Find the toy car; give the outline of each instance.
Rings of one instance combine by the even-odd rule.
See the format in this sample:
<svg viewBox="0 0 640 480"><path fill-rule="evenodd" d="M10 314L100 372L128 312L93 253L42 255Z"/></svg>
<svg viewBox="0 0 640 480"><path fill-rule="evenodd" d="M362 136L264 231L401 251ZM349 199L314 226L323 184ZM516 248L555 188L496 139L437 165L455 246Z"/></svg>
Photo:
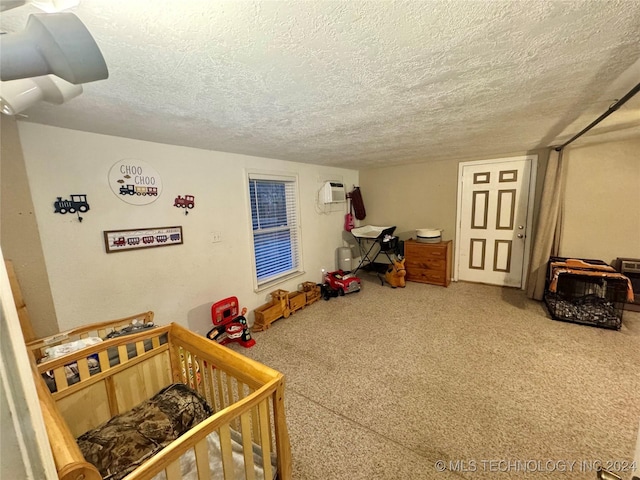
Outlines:
<svg viewBox="0 0 640 480"><path fill-rule="evenodd" d="M347 293L351 293L359 291L361 288L361 279L352 274L345 274L341 269L336 271L326 273L325 278L325 282L329 287L338 292L341 296Z"/></svg>

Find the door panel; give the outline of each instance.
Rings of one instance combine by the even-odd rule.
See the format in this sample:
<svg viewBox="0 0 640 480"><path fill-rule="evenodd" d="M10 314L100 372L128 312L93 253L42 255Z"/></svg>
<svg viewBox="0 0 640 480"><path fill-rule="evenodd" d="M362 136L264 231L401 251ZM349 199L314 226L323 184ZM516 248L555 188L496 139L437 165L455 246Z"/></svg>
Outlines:
<svg viewBox="0 0 640 480"><path fill-rule="evenodd" d="M507 286L520 287L522 283L526 235L529 230L528 206L532 158L523 158L514 160L463 164L459 214L458 279Z"/></svg>

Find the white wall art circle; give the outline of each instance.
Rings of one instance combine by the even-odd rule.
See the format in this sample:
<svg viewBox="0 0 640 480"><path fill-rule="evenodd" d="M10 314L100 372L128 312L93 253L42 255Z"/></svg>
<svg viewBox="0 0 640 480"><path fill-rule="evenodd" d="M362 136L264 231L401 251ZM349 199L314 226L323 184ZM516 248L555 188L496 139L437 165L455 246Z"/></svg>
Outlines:
<svg viewBox="0 0 640 480"><path fill-rule="evenodd" d="M110 187L116 196L125 202L134 205L143 205L152 203L161 195L162 189L162 181L158 172L146 162L135 159L124 159L114 164L109 171L108 179Z"/></svg>

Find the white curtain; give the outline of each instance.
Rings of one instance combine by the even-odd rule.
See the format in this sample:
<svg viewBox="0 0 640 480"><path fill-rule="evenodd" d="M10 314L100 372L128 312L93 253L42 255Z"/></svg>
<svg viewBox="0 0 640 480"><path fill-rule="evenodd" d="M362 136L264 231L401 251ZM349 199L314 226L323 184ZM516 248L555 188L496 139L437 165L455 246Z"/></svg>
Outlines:
<svg viewBox="0 0 640 480"><path fill-rule="evenodd" d="M562 222L562 209L564 193L564 174L565 170L562 158L563 150L558 151L554 149L550 153L544 181L542 196L539 209L538 220L534 242L527 285L527 296L540 301L544 295L545 280L548 260L551 255L558 255L561 236Z"/></svg>

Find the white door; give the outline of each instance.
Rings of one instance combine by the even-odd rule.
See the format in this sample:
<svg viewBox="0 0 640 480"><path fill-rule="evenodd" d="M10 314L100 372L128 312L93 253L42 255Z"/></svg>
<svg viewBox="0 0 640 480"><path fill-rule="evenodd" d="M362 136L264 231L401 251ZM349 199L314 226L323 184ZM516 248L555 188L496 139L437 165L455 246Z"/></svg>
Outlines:
<svg viewBox="0 0 640 480"><path fill-rule="evenodd" d="M459 195L457 241L457 278L462 280L514 287L522 287L525 262L529 248L528 234L531 220L530 198L530 188L532 171L535 155L510 159L464 163L460 165L461 182Z"/></svg>

